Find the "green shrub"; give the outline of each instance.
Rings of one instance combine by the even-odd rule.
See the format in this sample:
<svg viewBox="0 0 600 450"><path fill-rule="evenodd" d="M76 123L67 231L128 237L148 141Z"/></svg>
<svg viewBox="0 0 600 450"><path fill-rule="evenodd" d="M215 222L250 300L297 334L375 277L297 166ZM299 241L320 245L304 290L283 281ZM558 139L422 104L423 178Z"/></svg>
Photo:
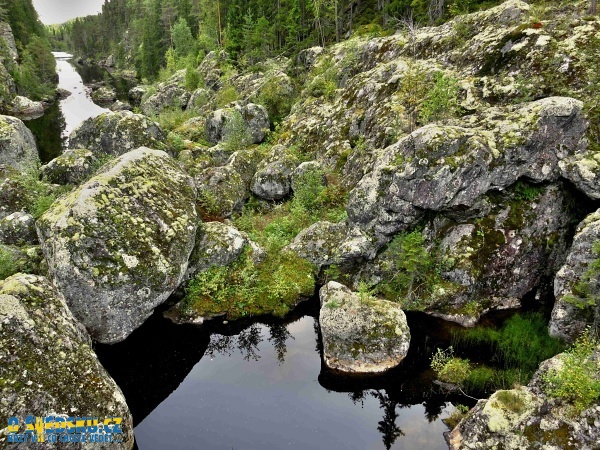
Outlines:
<svg viewBox="0 0 600 450"><path fill-rule="evenodd" d="M289 252L271 252L265 261L257 265L253 262L251 251L247 249L237 261L226 267L213 267L199 274L188 284L184 301L185 308L201 315L224 314L231 319L252 315L259 315L269 313L280 316L285 315L297 302L299 297L312 295L314 288L314 270L311 264Z"/></svg>
<svg viewBox="0 0 600 450"><path fill-rule="evenodd" d="M424 100L420 106L420 110L419 119L424 123L441 120L456 116L460 110L458 99L459 89L458 79L452 76L447 75L441 72L437 72L434 76L434 82L433 86L428 92Z"/></svg>
<svg viewBox="0 0 600 450"><path fill-rule="evenodd" d="M590 406L600 398L600 361L591 359L591 355L600 343L588 330L575 343L570 349L565 352L562 358L562 367L555 369L550 369L543 377L547 394L553 397L562 399L572 404L576 413L580 412Z"/></svg>
<svg viewBox="0 0 600 450"><path fill-rule="evenodd" d="M217 92L216 97L216 102L217 108L222 108L230 103L235 101L239 98L237 93L234 87L230 85L225 85Z"/></svg>
<svg viewBox="0 0 600 450"><path fill-rule="evenodd" d="M233 152L241 150L251 144L251 137L244 119L239 111L234 110L225 124L223 132L224 140L223 145L226 150Z"/></svg>
<svg viewBox="0 0 600 450"><path fill-rule="evenodd" d="M471 371L469 360L453 357L453 348L450 347L442 351L439 347L431 360L431 367L437 374L439 380L445 382L462 386L467 379Z"/></svg>
<svg viewBox="0 0 600 450"><path fill-rule="evenodd" d="M256 101L267 109L270 118L273 123L278 123L291 112L290 111L295 99L293 95L291 95L277 77L270 77L262 87Z"/></svg>
<svg viewBox="0 0 600 450"><path fill-rule="evenodd" d="M19 262L10 251L5 250L0 246L0 280L3 280L16 273L19 272Z"/></svg>

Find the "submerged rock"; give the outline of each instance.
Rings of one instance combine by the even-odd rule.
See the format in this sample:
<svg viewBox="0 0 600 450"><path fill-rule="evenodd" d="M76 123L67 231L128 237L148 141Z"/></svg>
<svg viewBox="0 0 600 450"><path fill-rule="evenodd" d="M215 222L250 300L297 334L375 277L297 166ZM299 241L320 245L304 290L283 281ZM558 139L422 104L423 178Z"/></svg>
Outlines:
<svg viewBox="0 0 600 450"><path fill-rule="evenodd" d="M51 183L63 185L70 184L76 185L79 184L89 177L94 169L94 163L97 159L96 155L88 149L70 149L40 168L43 178Z"/></svg>
<svg viewBox="0 0 600 450"><path fill-rule="evenodd" d="M363 299L360 294L352 293L347 287L335 282L329 282L319 293L321 303L320 322L323 343L324 361L328 367L346 372L365 373L383 372L398 365L407 355L410 342L410 334L405 315L398 304L383 300L374 299L365 294Z"/></svg>
<svg viewBox="0 0 600 450"><path fill-rule="evenodd" d="M574 297L579 297L581 293L576 294L578 282L585 282L584 275L591 267L591 263L600 257L594 248L600 238L600 209L587 217L579 224L565 263L555 276L554 283L554 289L555 301L549 325L549 334L554 337L558 337L570 341L575 340L587 325L591 325L594 321L594 315L598 313L598 309L593 305L585 305L585 299L578 300Z"/></svg>
<svg viewBox="0 0 600 450"><path fill-rule="evenodd" d="M196 193L193 182L166 153L142 147L128 153L109 163L93 178L56 202L37 222L38 234L54 281L66 299L75 316L79 318L94 338L101 342L112 343L123 340L149 317L155 307L164 302L183 280L193 246L198 220L195 207Z"/></svg>
<svg viewBox="0 0 600 450"><path fill-rule="evenodd" d="M166 136L159 125L144 116L126 111L104 113L94 118L87 119L69 135L69 148L86 148L95 153L103 153L118 156L141 146L159 149L165 148Z"/></svg>
<svg viewBox="0 0 600 450"><path fill-rule="evenodd" d="M102 422L105 418L120 417L123 442L107 444L71 444L68 448L114 449L123 450L133 448L134 440L132 417L122 392L99 362L92 348L92 343L86 331L72 314L61 296L47 279L32 275L18 274L0 282L0 378L0 420L4 427L10 417L17 417L20 424L24 424L26 415L44 417L52 416L69 417L98 417ZM0 432L0 446L7 445L5 435Z"/></svg>
<svg viewBox="0 0 600 450"><path fill-rule="evenodd" d="M4 165L12 167L18 170L26 169L34 166L39 162L36 143L33 135L20 119L13 117L0 115L0 165Z"/></svg>

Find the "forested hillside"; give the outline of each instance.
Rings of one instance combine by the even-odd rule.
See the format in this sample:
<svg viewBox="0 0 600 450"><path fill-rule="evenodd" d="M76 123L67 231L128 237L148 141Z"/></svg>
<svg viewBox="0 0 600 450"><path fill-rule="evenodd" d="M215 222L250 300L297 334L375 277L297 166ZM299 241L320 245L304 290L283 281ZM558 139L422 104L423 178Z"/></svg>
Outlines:
<svg viewBox="0 0 600 450"><path fill-rule="evenodd" d="M121 67L135 66L140 76L150 79L157 77L160 68L170 60L179 66L196 65L211 49L224 48L241 66L251 66L266 58L282 54L294 54L304 48L338 42L353 33L376 31L395 30L399 22L409 17L423 24L439 23L457 14L495 5L497 1L468 0L280 0L276 1L252 0L113 0L106 2L100 15L78 19L54 29L55 45L89 57L99 57L113 54Z"/></svg>
<svg viewBox="0 0 600 450"><path fill-rule="evenodd" d="M16 94L35 99L41 99L46 97L53 96L53 91L56 80L55 64L45 27L40 21L31 0L0 0L0 23L8 23L12 32L8 29L3 27L3 35L4 39L0 39L0 59L13 80L15 85ZM3 97L11 95L7 92L11 89L6 88L7 93Z"/></svg>

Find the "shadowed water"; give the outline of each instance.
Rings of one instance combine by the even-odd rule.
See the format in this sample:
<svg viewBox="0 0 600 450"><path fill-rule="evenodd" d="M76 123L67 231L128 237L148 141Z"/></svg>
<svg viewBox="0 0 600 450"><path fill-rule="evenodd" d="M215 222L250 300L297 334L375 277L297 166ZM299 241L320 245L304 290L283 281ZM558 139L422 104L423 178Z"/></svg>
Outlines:
<svg viewBox="0 0 600 450"><path fill-rule="evenodd" d="M141 450L170 448L187 449L306 449L310 448L353 449L447 449L443 435L447 428L442 421L453 410L451 402L465 404L465 398L441 395L433 385L428 357L434 345L449 339L448 329L440 326L440 322L420 314L408 314L413 337L410 353L400 367L383 376L367 377L347 376L327 369L322 362L318 322L318 300L312 299L284 320L270 319L254 323L249 322L230 325L187 326L175 325L157 313L124 342L110 346L97 344L96 350L103 364L122 388L133 414L137 445Z"/></svg>

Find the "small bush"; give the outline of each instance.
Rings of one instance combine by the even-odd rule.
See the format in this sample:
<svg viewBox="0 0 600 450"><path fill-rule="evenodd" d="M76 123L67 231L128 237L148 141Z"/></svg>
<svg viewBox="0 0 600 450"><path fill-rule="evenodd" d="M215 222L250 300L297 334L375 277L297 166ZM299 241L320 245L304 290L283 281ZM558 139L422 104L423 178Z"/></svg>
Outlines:
<svg viewBox="0 0 600 450"><path fill-rule="evenodd" d="M18 261L11 252L7 251L0 247L0 280L3 280L16 273L19 271L19 263Z"/></svg>
<svg viewBox="0 0 600 450"><path fill-rule="evenodd" d="M235 110L227 121L225 125L223 133L224 137L223 145L226 150L233 152L240 150L251 144L251 137L244 119L239 111Z"/></svg>
<svg viewBox="0 0 600 450"><path fill-rule="evenodd" d="M562 367L558 369L551 369L544 375L545 389L549 396L562 399L573 405L576 413L581 412L600 398L600 361L591 359L591 355L600 343L591 333L585 332L564 355L562 359Z"/></svg>
<svg viewBox="0 0 600 450"><path fill-rule="evenodd" d="M217 108L222 108L230 103L235 101L239 98L237 93L234 87L230 85L226 85L216 93L216 102Z"/></svg>
<svg viewBox="0 0 600 450"><path fill-rule="evenodd" d="M525 406L525 403L521 397L513 391L507 390L499 391L496 395L497 400L501 403L501 406L508 410L518 414L522 412Z"/></svg>
<svg viewBox="0 0 600 450"><path fill-rule="evenodd" d="M437 374L439 380L445 382L455 384L461 386L468 377L471 370L469 360L453 357L453 348L450 347L446 350L442 350L438 348L431 360L431 367Z"/></svg>
<svg viewBox="0 0 600 450"><path fill-rule="evenodd" d="M430 89L420 107L419 119L424 123L445 119L456 116L460 110L458 101L459 87L458 81L455 77L446 75L441 72L437 72L434 77L434 83L432 89Z"/></svg>

